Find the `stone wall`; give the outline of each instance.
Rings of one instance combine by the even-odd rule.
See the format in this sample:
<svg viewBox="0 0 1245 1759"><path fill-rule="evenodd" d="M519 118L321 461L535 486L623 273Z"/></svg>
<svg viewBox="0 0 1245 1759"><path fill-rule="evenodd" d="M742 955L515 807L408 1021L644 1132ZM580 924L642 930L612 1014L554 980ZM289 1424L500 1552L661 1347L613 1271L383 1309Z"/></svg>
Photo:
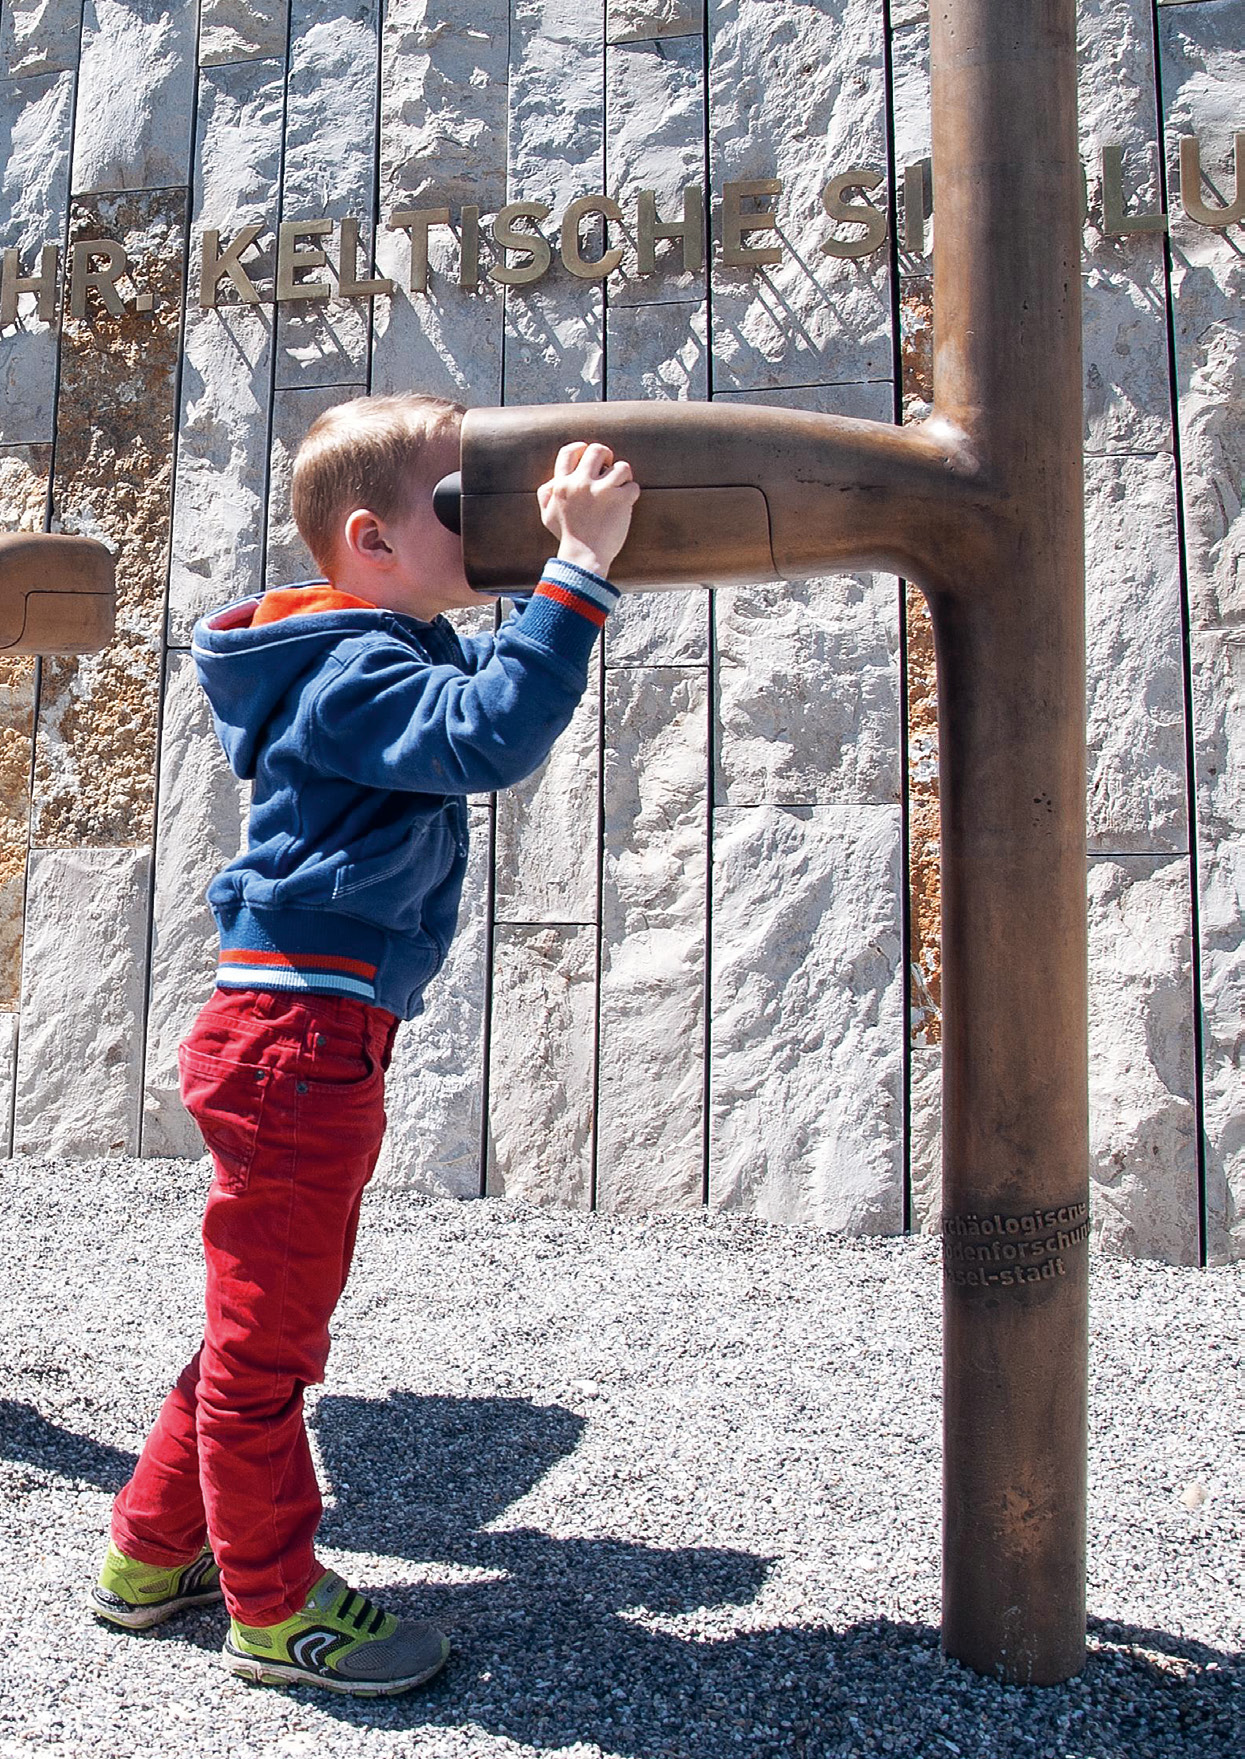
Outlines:
<svg viewBox="0 0 1245 1759"><path fill-rule="evenodd" d="M0 522L90 532L117 549L118 637L106 654L73 662L0 660L0 1144L18 1153L196 1155L201 1147L176 1098L175 1045L210 985L213 939L202 891L239 844L246 802L220 760L187 654L192 621L204 608L306 569L285 501L292 448L316 411L360 391L421 386L480 403L612 398L743 398L890 420L920 415L930 394L932 202L919 165L929 150L927 6L914 0L426 0L5 0L0 10L0 242L29 276L43 246L107 237L127 248L116 314L92 293L81 317L41 323L32 291L1 338ZM385 1175L422 1191L507 1194L610 1209L719 1207L862 1232L930 1225L936 1211L939 1044L936 680L923 601L892 578L856 576L626 600L610 626L587 699L543 773L508 795L472 802L475 837L461 936L424 1016L400 1038ZM1184 1262L1245 1253L1243 643L1242 228L1194 223L1180 203L1179 138L1199 138L1205 206L1231 205L1245 0L1082 0L1089 647L1093 1179L1098 1237L1111 1248ZM392 277L393 296L272 303L277 223L317 216L362 222L357 277ZM861 257L827 255L823 185L848 166L879 167L890 238ZM621 199L623 263L607 280L575 277L559 261L557 219L574 197L605 189ZM491 216L510 199L546 202L554 262L539 282L504 287L489 277ZM690 184L711 193L708 268L664 244L657 274L637 272L636 193L648 188L669 220ZM744 235L778 261L726 268L719 249L723 183L781 178L776 229ZM260 226L247 266L261 300L199 303L204 229L230 236ZM448 208L453 225L431 227L427 291L409 291L410 237L388 221L402 207ZM482 214L480 285L461 268L472 208ZM1123 220L1104 178L1104 146L1122 148Z"/></svg>

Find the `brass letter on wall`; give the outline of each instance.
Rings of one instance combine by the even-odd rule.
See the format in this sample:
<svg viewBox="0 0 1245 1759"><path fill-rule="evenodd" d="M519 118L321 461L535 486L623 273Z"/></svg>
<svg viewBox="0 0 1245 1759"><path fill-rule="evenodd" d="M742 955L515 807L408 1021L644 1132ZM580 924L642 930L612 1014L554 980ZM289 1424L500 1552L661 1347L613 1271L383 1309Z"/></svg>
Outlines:
<svg viewBox="0 0 1245 1759"><path fill-rule="evenodd" d="M200 304L203 309L216 308L219 283L227 273L244 304L260 304L259 292L239 263L240 256L259 238L263 225L253 223L243 228L222 253L219 248L220 232L216 229L204 229L201 257Z"/></svg>
<svg viewBox="0 0 1245 1759"><path fill-rule="evenodd" d="M782 254L779 246L747 246L742 243L744 233L776 229L776 216L773 210L763 209L746 214L742 213L741 204L744 198L779 197L782 192L782 181L773 177L729 182L724 183L722 193L722 263L728 267L747 267L781 262Z"/></svg>
<svg viewBox="0 0 1245 1759"><path fill-rule="evenodd" d="M350 217L343 217L340 223L340 243L338 267L338 294L341 299L393 294L393 282L387 277L358 279L359 221Z"/></svg>
<svg viewBox="0 0 1245 1759"><path fill-rule="evenodd" d="M1180 142L1180 188L1181 204L1187 217L1200 225L1223 230L1245 218L1245 133L1238 132L1235 136L1235 196L1230 204L1213 208L1204 203L1201 197L1201 169L1199 141L1194 137L1183 137Z"/></svg>
<svg viewBox="0 0 1245 1759"><path fill-rule="evenodd" d="M605 249L599 258L592 260L582 257L580 230L584 218L591 213L599 214L606 220L621 222L622 214L617 201L604 195L590 194L571 201L564 213L561 228L561 257L564 265L571 274L582 279L603 279L621 263L623 252L620 245Z"/></svg>
<svg viewBox="0 0 1245 1759"><path fill-rule="evenodd" d="M1145 213L1126 217L1124 209L1122 160L1124 151L1120 145L1104 145L1102 149L1102 178L1103 232L1106 237L1123 237L1135 234L1161 232L1167 231L1168 219L1164 213Z"/></svg>
<svg viewBox="0 0 1245 1759"><path fill-rule="evenodd" d="M439 206L419 209L400 209L393 212L389 222L390 229L407 231L410 240L411 254L410 272L408 285L411 292L427 292L429 257L429 232L433 226L447 226L451 223L449 207Z"/></svg>
<svg viewBox="0 0 1245 1759"><path fill-rule="evenodd" d="M479 205L467 205L462 208L460 221L461 231L459 285L464 290L477 290L479 283Z"/></svg>
<svg viewBox="0 0 1245 1759"><path fill-rule="evenodd" d="M656 192L652 190L640 190L637 195L637 216L636 233L638 273L644 275L656 273L656 241L668 239L682 238L683 273L697 273L704 267L704 203L702 187L690 184L682 191L683 219L678 222L663 222L657 217Z"/></svg>
<svg viewBox="0 0 1245 1759"><path fill-rule="evenodd" d="M332 231L333 221L327 217L283 222L279 225L275 298L278 302L328 299L332 291L330 283L322 281L297 281L294 276L301 271L326 265L327 254L317 246L304 251L298 248L298 240L302 237L326 235Z"/></svg>
<svg viewBox="0 0 1245 1759"><path fill-rule="evenodd" d="M848 190L871 191L884 181L882 172L866 167L852 167L830 179L822 192L821 200L828 217L835 221L865 226L864 236L852 239L842 239L831 236L822 241L822 250L828 255L841 259L859 258L870 254L884 242L888 231L887 213L868 204L847 202L844 198Z"/></svg>
<svg viewBox="0 0 1245 1759"><path fill-rule="evenodd" d="M512 222L524 217L538 223L548 217L551 210L547 204L539 202L511 202L500 209L494 220L492 230L494 239L503 253L503 259L490 268L489 275L492 280L507 285L524 285L538 280L550 266L551 254L549 243L539 232L517 229ZM508 265L504 259L505 253L510 250L529 253L531 263L520 265Z"/></svg>
<svg viewBox="0 0 1245 1759"><path fill-rule="evenodd" d="M96 289L107 311L114 316L124 316L126 308L124 302L116 290L116 281L129 270L127 253L121 243L108 239L78 241L73 245L70 278L70 312L73 319L86 319L87 293L92 286ZM104 260L106 267L92 269L87 266L92 258Z"/></svg>
<svg viewBox="0 0 1245 1759"><path fill-rule="evenodd" d="M19 296L26 291L37 294L37 316L42 323L54 322L59 251L56 245L48 245L41 248L39 271L29 276L21 276L19 251L15 248L4 249L3 258L3 278L0 284L0 327L9 327L17 322Z"/></svg>

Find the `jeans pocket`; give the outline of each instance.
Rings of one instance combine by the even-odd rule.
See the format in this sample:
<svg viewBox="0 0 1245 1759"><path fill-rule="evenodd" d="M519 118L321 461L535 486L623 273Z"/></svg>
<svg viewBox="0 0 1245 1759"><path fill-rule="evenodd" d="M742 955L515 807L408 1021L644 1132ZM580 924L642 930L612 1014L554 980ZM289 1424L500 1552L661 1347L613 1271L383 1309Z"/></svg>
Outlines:
<svg viewBox="0 0 1245 1759"><path fill-rule="evenodd" d="M273 1078L273 1071L256 1065L233 1062L182 1045L178 1052L182 1102L199 1129L215 1164L217 1182L223 1191L239 1195L247 1190L267 1094Z"/></svg>

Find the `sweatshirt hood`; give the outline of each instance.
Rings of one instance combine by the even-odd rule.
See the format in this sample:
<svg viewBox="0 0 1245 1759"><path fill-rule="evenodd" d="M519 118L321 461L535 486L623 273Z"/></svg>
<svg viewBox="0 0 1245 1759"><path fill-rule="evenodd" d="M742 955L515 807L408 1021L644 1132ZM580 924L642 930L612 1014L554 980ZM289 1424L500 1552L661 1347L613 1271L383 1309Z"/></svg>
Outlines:
<svg viewBox="0 0 1245 1759"><path fill-rule="evenodd" d="M208 614L195 625L192 651L198 677L208 697L219 736L232 770L241 779L253 780L261 735L297 680L316 669L330 649L345 637L397 626L394 614L316 581L233 602Z"/></svg>

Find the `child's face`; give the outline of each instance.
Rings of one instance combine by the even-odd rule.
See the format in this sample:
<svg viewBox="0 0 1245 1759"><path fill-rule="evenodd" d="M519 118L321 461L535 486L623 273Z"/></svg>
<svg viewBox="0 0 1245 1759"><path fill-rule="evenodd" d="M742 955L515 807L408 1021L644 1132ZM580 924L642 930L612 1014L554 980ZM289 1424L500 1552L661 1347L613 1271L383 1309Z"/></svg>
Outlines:
<svg viewBox="0 0 1245 1759"><path fill-rule="evenodd" d="M457 430L430 443L423 472L412 474L407 505L389 520L381 520L366 510L357 510L346 519L333 573L334 584L378 604L427 620L444 610L478 604L479 596L468 586L464 572L461 538L441 524L432 508L431 485L458 466Z"/></svg>

